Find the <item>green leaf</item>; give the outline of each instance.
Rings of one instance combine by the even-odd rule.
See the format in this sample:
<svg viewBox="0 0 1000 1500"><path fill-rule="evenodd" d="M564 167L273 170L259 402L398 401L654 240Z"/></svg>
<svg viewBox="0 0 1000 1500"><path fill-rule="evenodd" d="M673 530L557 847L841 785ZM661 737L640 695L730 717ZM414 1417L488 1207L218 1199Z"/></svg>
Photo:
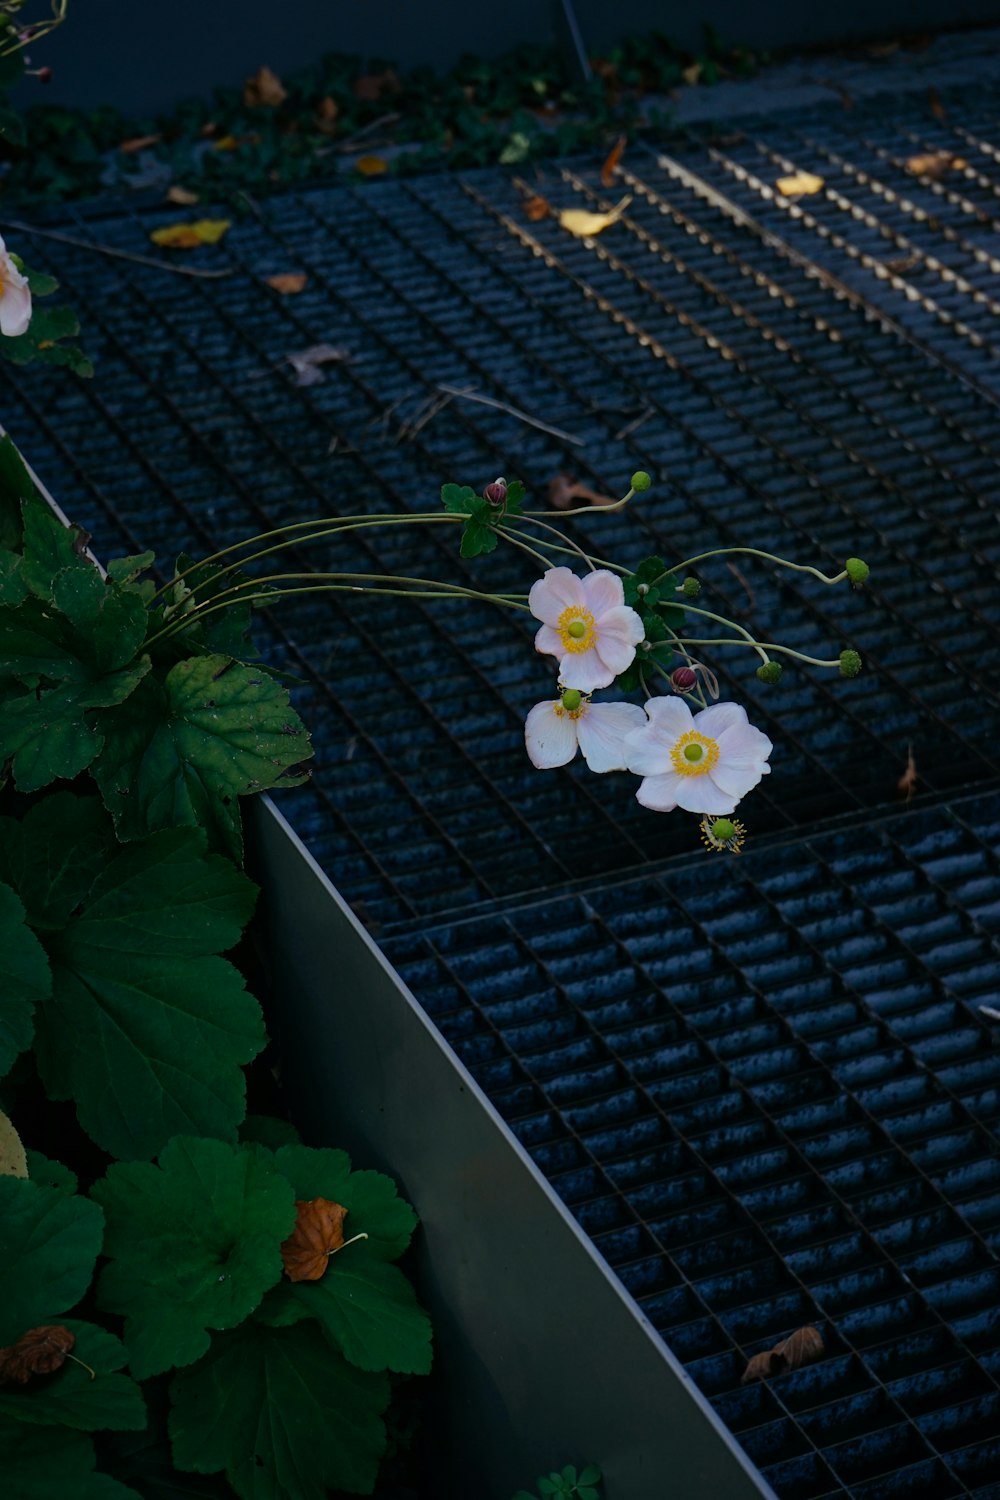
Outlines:
<svg viewBox="0 0 1000 1500"><path fill-rule="evenodd" d="M523 1490L519 1490L512 1498L512 1500L537 1500L537 1497Z"/></svg>
<svg viewBox="0 0 1000 1500"><path fill-rule="evenodd" d="M50 1321L79 1301L88 1288L102 1241L104 1216L97 1205L81 1197L67 1197L63 1191L24 1179L0 1176L0 1344L8 1346L28 1330Z"/></svg>
<svg viewBox="0 0 1000 1500"><path fill-rule="evenodd" d="M80 332L79 320L71 308L64 304L42 307L34 304L31 322L25 334L0 340L0 354L14 364L43 363L65 366L78 375L86 377L93 375L93 366L78 345L64 341L72 339Z"/></svg>
<svg viewBox="0 0 1000 1500"><path fill-rule="evenodd" d="M18 553L0 547L0 606L17 606L26 598L28 590L23 574L23 559Z"/></svg>
<svg viewBox="0 0 1000 1500"><path fill-rule="evenodd" d="M537 1481L540 1495L545 1496L558 1493L561 1486L561 1476L554 1472L550 1478L542 1477Z"/></svg>
<svg viewBox="0 0 1000 1500"><path fill-rule="evenodd" d="M602 1472L598 1466L593 1464L587 1464L579 1474L577 1480L577 1485L595 1485L600 1483L603 1477Z"/></svg>
<svg viewBox="0 0 1000 1500"><path fill-rule="evenodd" d="M218 952L233 945L252 908L256 888L222 857L206 855L204 836L196 830L167 830L114 856L96 880L81 909L61 930L42 934L53 968L53 992L37 1017L36 1053L43 1082L52 1097L75 1099L81 1125L99 1145L124 1161L154 1156L173 1134L193 1132L232 1140L244 1111L244 1080L240 1068L259 1052L267 1041L258 1004L245 990L243 978Z"/></svg>
<svg viewBox="0 0 1000 1500"><path fill-rule="evenodd" d="M472 513L479 507L485 505L485 501L469 486L461 486L452 483L443 485L441 489L441 499L446 511L459 514Z"/></svg>
<svg viewBox="0 0 1000 1500"><path fill-rule="evenodd" d="M273 1154L276 1167L292 1184L297 1200L307 1200L322 1197L340 1204L348 1210L349 1235L361 1232L367 1233L366 1253L383 1260L396 1260L407 1248L418 1220L412 1207L398 1196L397 1186L389 1176L370 1170L352 1172L349 1156L341 1150L292 1145L283 1147Z"/></svg>
<svg viewBox="0 0 1000 1500"><path fill-rule="evenodd" d="M31 807L20 823L8 818L0 819L0 876L14 886L25 905L31 927L60 927L66 923L108 861L109 851L115 843L110 819L97 796L84 797L65 791L50 794Z"/></svg>
<svg viewBox="0 0 1000 1500"><path fill-rule="evenodd" d="M600 1500L600 1496L597 1489L589 1485L580 1485L579 1480L576 1492L577 1500Z"/></svg>
<svg viewBox="0 0 1000 1500"><path fill-rule="evenodd" d="M15 782L21 793L35 792L57 779L71 779L92 764L105 742L89 715L91 710L109 707L129 698L151 667L148 657L129 668L107 674L95 682L67 682L50 689L33 691L6 700L0 730L0 764L10 758Z"/></svg>
<svg viewBox="0 0 1000 1500"><path fill-rule="evenodd" d="M507 515L518 516L523 513L523 504L526 494L525 484L518 480L511 480L508 485L504 508Z"/></svg>
<svg viewBox="0 0 1000 1500"><path fill-rule="evenodd" d="M104 1329L90 1323L64 1318L59 1321L75 1335L76 1341L72 1353L81 1364L68 1359L58 1371L44 1381L33 1381L24 1386L10 1385L0 1387L0 1416L18 1419L23 1422L65 1426L85 1430L140 1430L146 1426L145 1404L139 1386L128 1376L118 1373L126 1363L127 1351L121 1341Z"/></svg>
<svg viewBox="0 0 1000 1500"><path fill-rule="evenodd" d="M21 551L23 532L22 502L37 497L36 487L13 441L6 435L0 438L0 545L15 552Z"/></svg>
<svg viewBox="0 0 1000 1500"><path fill-rule="evenodd" d="M92 770L121 838L127 840L166 826L191 825L206 828L214 847L221 847L238 861L242 852L238 797L253 792L299 784L306 777L290 770L312 754L306 730L289 705L288 692L262 669L239 664L215 654L176 663L162 684L149 679L132 699L100 721L106 743Z"/></svg>
<svg viewBox="0 0 1000 1500"><path fill-rule="evenodd" d="M155 553L151 551L111 560L107 565L107 572L110 579L114 582L126 585L135 581L141 573L149 569L155 561Z"/></svg>
<svg viewBox="0 0 1000 1500"><path fill-rule="evenodd" d="M93 1442L87 1435L64 1428L26 1427L16 1420L0 1417L0 1492L10 1500L53 1500L58 1497L75 1500L142 1500L138 1493L105 1474L93 1471L96 1460Z"/></svg>
<svg viewBox="0 0 1000 1500"><path fill-rule="evenodd" d="M460 550L461 556L468 558L489 553L496 549L498 541L497 533L491 522L475 516L466 521L463 528Z"/></svg>
<svg viewBox="0 0 1000 1500"><path fill-rule="evenodd" d="M300 1137L296 1128L288 1121L274 1117L249 1113L239 1128L239 1142L258 1144L274 1152L282 1146L300 1144Z"/></svg>
<svg viewBox="0 0 1000 1500"><path fill-rule="evenodd" d="M54 602L54 587L57 578L66 573L80 575L88 580L95 594L104 587L100 572L93 560L84 555L81 544L89 538L76 527L67 526L45 502L30 492L23 503L23 548L25 560L25 576L32 593L49 603Z"/></svg>
<svg viewBox="0 0 1000 1500"><path fill-rule="evenodd" d="M577 1472L575 1466L568 1465L563 1468L561 1477L565 1485L571 1487L575 1485L577 1481Z"/></svg>
<svg viewBox="0 0 1000 1500"><path fill-rule="evenodd" d="M178 655L187 656L195 649L252 662L259 654L250 637L253 607L251 603L237 601L224 608L213 608L204 616L194 610L182 616L183 626L171 643L180 647ZM177 558L175 575L185 575L166 598L173 598L176 591L183 600L202 606L214 603L228 591L255 581L239 570L206 563L197 564L185 553ZM254 592L261 592L262 585L256 584ZM271 586L265 586L263 592L272 592Z"/></svg>
<svg viewBox="0 0 1000 1500"><path fill-rule="evenodd" d="M30 1046L34 1032L33 1012L35 1005L47 999L51 991L51 976L45 952L26 923L25 907L13 889L0 884L0 1077L7 1072L18 1055Z"/></svg>
<svg viewBox="0 0 1000 1500"><path fill-rule="evenodd" d="M282 1275L281 1244L293 1230L297 1211L291 1186L261 1154L213 1140L177 1136L163 1149L158 1167L148 1163L114 1163L91 1194L105 1208L107 1223L104 1251L111 1259L99 1278L99 1303L103 1309L124 1316L132 1372L141 1379L197 1360L209 1349L209 1329L230 1328L249 1316Z"/></svg>
<svg viewBox="0 0 1000 1500"><path fill-rule="evenodd" d="M59 283L56 278L46 273L24 266L22 271L28 282L29 288L34 298L44 297L53 294L59 287Z"/></svg>
<svg viewBox="0 0 1000 1500"><path fill-rule="evenodd" d="M16 111L5 106L0 106L0 138L11 145L22 147L27 139L25 126L21 117Z"/></svg>
<svg viewBox="0 0 1000 1500"><path fill-rule="evenodd" d="M29 1179L41 1186L55 1188L67 1195L71 1196L78 1191L78 1180L75 1173L61 1163L53 1161L41 1154L29 1148L26 1152Z"/></svg>
<svg viewBox="0 0 1000 1500"><path fill-rule="evenodd" d="M390 1370L406 1374L428 1374L432 1361L430 1320L417 1301L412 1285L398 1268L366 1253L365 1241L350 1244L329 1257L327 1272L317 1281L292 1282L285 1279L268 1294L256 1317L271 1326L287 1326L304 1318L316 1318L333 1345L353 1364L364 1370ZM358 1232L348 1216L347 1236Z"/></svg>
<svg viewBox="0 0 1000 1500"><path fill-rule="evenodd" d="M370 1494L386 1444L382 1415L389 1399L388 1377L357 1370L331 1349L317 1325L308 1321L286 1329L270 1329L253 1320L232 1332L215 1336L209 1352L195 1367L178 1375L171 1384L172 1410L169 1429L177 1468L203 1473L223 1470L241 1500L324 1500L330 1488Z"/></svg>

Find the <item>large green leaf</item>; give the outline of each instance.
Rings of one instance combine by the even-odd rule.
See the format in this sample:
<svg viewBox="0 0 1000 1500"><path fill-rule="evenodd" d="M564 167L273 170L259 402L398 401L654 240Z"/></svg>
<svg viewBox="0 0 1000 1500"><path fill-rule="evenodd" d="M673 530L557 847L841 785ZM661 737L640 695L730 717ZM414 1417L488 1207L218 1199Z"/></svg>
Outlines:
<svg viewBox="0 0 1000 1500"><path fill-rule="evenodd" d="M90 714L92 710L120 703L131 695L150 668L149 658L144 658L131 667L105 675L95 682L71 682L29 693L5 702L0 730L0 763L12 758L13 775L18 789L26 793L41 789L57 779L72 779L91 764L105 742Z"/></svg>
<svg viewBox="0 0 1000 1500"><path fill-rule="evenodd" d="M101 872L77 913L61 929L41 932L53 969L52 996L36 1015L36 1052L43 1081L51 1096L75 1099L81 1124L97 1143L122 1160L155 1156L174 1133L197 1133L233 1140L244 1111L244 1081L240 1068L262 1049L266 1039L260 1010L234 966L216 954L234 944L252 909L256 888L223 858L206 854L204 835L193 829L166 830L115 855Z"/></svg>
<svg viewBox="0 0 1000 1500"><path fill-rule="evenodd" d="M231 1333L215 1336L209 1352L195 1367L178 1375L172 1383L171 1441L177 1468L203 1473L224 1470L234 1490L244 1500L325 1500L330 1488L370 1494L385 1447L385 1430L381 1419L389 1398L388 1377L356 1370L331 1349L316 1324L307 1321L288 1329L270 1329L253 1320Z"/></svg>
<svg viewBox="0 0 1000 1500"><path fill-rule="evenodd" d="M66 922L83 899L106 864L115 841L110 819L97 796L78 796L66 791L48 795L33 806L20 823L10 818L0 819L0 877L15 887L26 908L30 924L36 928L60 927Z"/></svg>
<svg viewBox="0 0 1000 1500"><path fill-rule="evenodd" d="M45 952L27 925L24 904L9 886L0 884L0 1077L7 1072L18 1055L30 1045L34 1031L33 1011L36 1004L46 999L51 992L51 976ZM3 830L0 826L0 848L3 842Z"/></svg>
<svg viewBox="0 0 1000 1500"><path fill-rule="evenodd" d="M146 1424L145 1405L140 1387L129 1377L120 1373L127 1360L127 1351L119 1339L97 1325L68 1318L59 1318L59 1323L75 1335L74 1360L67 1359L59 1371L43 1380L35 1380L23 1385L12 1384L0 1387L0 1415L29 1423L63 1426L85 1430L141 1430Z"/></svg>
<svg viewBox="0 0 1000 1500"><path fill-rule="evenodd" d="M27 586L23 573L23 559L18 553L0 546L0 606L16 606L24 600L27 594Z"/></svg>
<svg viewBox="0 0 1000 1500"><path fill-rule="evenodd" d="M88 1288L102 1241L104 1216L98 1205L80 1197L69 1197L57 1188L39 1185L29 1179L0 1177L0 1345L8 1346L29 1329L51 1321L79 1301Z"/></svg>
<svg viewBox="0 0 1000 1500"><path fill-rule="evenodd" d="M367 1233L366 1250L368 1254L382 1260L398 1259L408 1245L418 1221L414 1209L398 1195L397 1184L389 1176L373 1171L352 1171L349 1156L341 1150L325 1148L319 1149L295 1144L282 1147L273 1154L277 1168L292 1184L297 1199L306 1200L321 1197L337 1202L349 1210L345 1231L349 1235Z"/></svg>
<svg viewBox="0 0 1000 1500"><path fill-rule="evenodd" d="M111 1259L100 1277L99 1302L104 1309L125 1316L132 1371L141 1379L194 1361L210 1347L208 1329L232 1328L248 1316L283 1273L279 1246L293 1229L296 1215L293 1190L261 1153L212 1140L181 1137L173 1139L161 1154L158 1167L147 1163L114 1164L91 1192L108 1216L104 1251Z"/></svg>
<svg viewBox="0 0 1000 1500"><path fill-rule="evenodd" d="M305 728L289 706L288 692L261 668L243 665L219 654L179 661L162 684L149 678L131 699L101 719L106 745L92 768L121 839L134 839L163 826L194 825L208 830L213 843L239 861L242 851L238 801L240 795L300 783L305 777L289 770L312 754Z"/></svg>
<svg viewBox="0 0 1000 1500"><path fill-rule="evenodd" d="M85 1434L67 1429L24 1425L16 1420L0 1416L0 1493L8 1500L82 1500L143 1500L138 1493L105 1474L94 1471L96 1457L92 1440Z"/></svg>
<svg viewBox="0 0 1000 1500"><path fill-rule="evenodd" d="M17 553L21 550L23 530L22 502L36 496L36 487L15 445L9 437L5 435L0 438L0 545Z"/></svg>

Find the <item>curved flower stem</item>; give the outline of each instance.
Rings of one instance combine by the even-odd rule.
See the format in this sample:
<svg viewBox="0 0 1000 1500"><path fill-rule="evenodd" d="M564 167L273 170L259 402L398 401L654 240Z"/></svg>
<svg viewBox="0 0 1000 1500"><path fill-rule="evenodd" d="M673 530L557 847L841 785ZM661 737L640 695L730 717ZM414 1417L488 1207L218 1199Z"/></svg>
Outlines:
<svg viewBox="0 0 1000 1500"><path fill-rule="evenodd" d="M761 643L739 639L710 638L702 639L679 637L679 643L688 646L745 646L751 643L759 653L764 655L768 652L786 655L808 664L826 668L840 668L840 659L820 659L776 643Z"/></svg>
<svg viewBox="0 0 1000 1500"><path fill-rule="evenodd" d="M683 607L687 613L712 620L734 630L738 631L743 638L744 643L753 647L766 663L768 659L766 649L754 638L752 634L737 622L717 614L686 603ZM694 644L707 644L703 641L688 642ZM687 639L677 636L678 641Z"/></svg>
<svg viewBox="0 0 1000 1500"><path fill-rule="evenodd" d="M582 514L607 513L613 513L622 509L635 496L636 492L631 486L629 491L619 500L611 504L599 506L589 505L561 510L552 509L540 511L526 511L522 513L525 517L554 516L565 516Z"/></svg>
<svg viewBox="0 0 1000 1500"><path fill-rule="evenodd" d="M401 577L391 574L348 573L339 574L291 573L274 575L238 584L207 603L171 618L164 627L144 643L145 648L180 632L185 624L240 603L264 601L275 602L290 594L345 591L392 595L416 598L469 598L528 612L528 605L520 601L527 596L480 592L431 580ZM304 587L269 589L261 587L266 584L299 579L312 579L317 581ZM367 583L370 579L422 585L417 588L372 587ZM320 582L327 579L363 580L367 582Z"/></svg>
<svg viewBox="0 0 1000 1500"><path fill-rule="evenodd" d="M547 570L553 566L551 559L547 557L523 539L520 533L511 528L501 526L497 528L498 534L504 536L511 545L518 548L534 558ZM539 545L553 545L540 540Z"/></svg>
<svg viewBox="0 0 1000 1500"><path fill-rule="evenodd" d="M831 586L842 582L848 575L846 569L832 578L811 565L796 564L769 552L747 547L731 547L711 550L687 559L665 570L659 577L663 577L686 569L701 561L716 557L726 557L734 555L751 555L763 558L790 570L808 573L823 583Z"/></svg>
<svg viewBox="0 0 1000 1500"><path fill-rule="evenodd" d="M582 558L592 570L602 568L616 572L625 577L631 576L631 570L619 564L591 555L567 537L565 540L569 545L546 541L539 539L539 545L544 545L552 551ZM541 527L557 536L564 535L554 527L530 514L526 513L516 519L528 520L534 525ZM519 534L516 529L505 525L502 529L507 533Z"/></svg>

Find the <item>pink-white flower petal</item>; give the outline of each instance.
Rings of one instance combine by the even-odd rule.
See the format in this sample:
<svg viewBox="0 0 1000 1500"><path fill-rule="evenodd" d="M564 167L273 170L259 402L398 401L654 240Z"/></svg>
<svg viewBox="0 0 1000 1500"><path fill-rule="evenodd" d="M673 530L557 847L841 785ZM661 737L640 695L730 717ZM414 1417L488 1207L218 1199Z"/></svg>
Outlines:
<svg viewBox="0 0 1000 1500"><path fill-rule="evenodd" d="M669 742L665 741L654 724L648 723L628 733L625 743L626 769L640 776L657 777L668 772L673 775L669 754Z"/></svg>
<svg viewBox="0 0 1000 1500"><path fill-rule="evenodd" d="M25 333L29 326L32 314L32 300L27 281L4 252L0 251L0 334L9 337L16 337Z"/></svg>
<svg viewBox="0 0 1000 1500"><path fill-rule="evenodd" d="M616 608L624 606L624 590L620 578L606 570L597 570L585 575L581 581L587 607L596 619Z"/></svg>
<svg viewBox="0 0 1000 1500"><path fill-rule="evenodd" d="M774 747L769 738L754 726L748 723L727 728L718 738L721 759L739 765L756 765L764 763Z"/></svg>
<svg viewBox="0 0 1000 1500"><path fill-rule="evenodd" d="M627 606L622 606L607 613L596 621L596 650L608 667L612 669L615 675L625 670L635 658L637 645L644 637L645 632L640 618L637 613Z"/></svg>
<svg viewBox="0 0 1000 1500"><path fill-rule="evenodd" d="M525 740L528 756L536 768L549 769L564 765L570 762L576 754L578 744L577 723L565 712L556 712L560 705L554 702L546 702L535 705L529 712L525 724Z"/></svg>
<svg viewBox="0 0 1000 1500"><path fill-rule="evenodd" d="M721 759L702 780L706 781L710 780L725 794L730 796L738 801L757 785L770 768L764 763L749 765L734 764ZM708 811L712 810L707 807L699 810Z"/></svg>
<svg viewBox="0 0 1000 1500"><path fill-rule="evenodd" d="M560 566L549 570L533 584L529 592L528 601L531 613L547 626L554 627L565 610L571 607L588 608L582 582L569 568Z"/></svg>
<svg viewBox="0 0 1000 1500"><path fill-rule="evenodd" d="M625 737L632 731L645 725L645 716L641 706L624 703L588 704L577 722L577 732L580 749L591 772L602 773L626 769Z"/></svg>
<svg viewBox="0 0 1000 1500"><path fill-rule="evenodd" d="M745 710L741 705L730 702L712 704L693 715L693 727L703 735L718 740L722 733L733 727L746 726L749 721Z"/></svg>
<svg viewBox="0 0 1000 1500"><path fill-rule="evenodd" d="M729 795L716 784L711 773L698 776L683 776L677 777L681 784L677 789L676 796L677 805L690 812L720 815L732 813L735 809L738 798Z"/></svg>
<svg viewBox="0 0 1000 1500"><path fill-rule="evenodd" d="M535 649L541 653L562 656L565 649L558 632L549 626L543 625L537 632L535 636Z"/></svg>
<svg viewBox="0 0 1000 1500"><path fill-rule="evenodd" d="M677 798L678 786L684 779L672 771L668 774L649 776L642 780L635 796L640 804L652 810L667 812L672 811L678 805Z"/></svg>
<svg viewBox="0 0 1000 1500"><path fill-rule="evenodd" d="M679 736L692 730L694 720L688 705L682 698L671 696L653 698L647 701L646 710L651 724L667 748L671 747Z"/></svg>
<svg viewBox="0 0 1000 1500"><path fill-rule="evenodd" d="M605 666L596 652L592 649L585 652L569 653L560 659L559 675L560 681L565 688L575 688L587 694L611 684L616 674L614 670Z"/></svg>

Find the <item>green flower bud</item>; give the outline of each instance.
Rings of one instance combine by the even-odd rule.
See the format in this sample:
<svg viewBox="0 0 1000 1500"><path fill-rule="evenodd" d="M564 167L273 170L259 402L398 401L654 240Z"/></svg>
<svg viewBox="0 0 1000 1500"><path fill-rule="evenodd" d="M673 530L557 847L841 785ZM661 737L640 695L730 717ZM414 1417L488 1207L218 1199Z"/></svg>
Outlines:
<svg viewBox="0 0 1000 1500"><path fill-rule="evenodd" d="M840 674L846 678L855 678L859 673L863 662L858 652L852 649L844 649L840 655Z"/></svg>
<svg viewBox="0 0 1000 1500"><path fill-rule="evenodd" d="M736 831L735 824L729 818L718 818L711 824L711 834L722 843L734 837Z"/></svg>
<svg viewBox="0 0 1000 1500"><path fill-rule="evenodd" d="M756 668L756 675L759 680L768 684L775 684L780 680L783 669L779 662L770 660Z"/></svg>
<svg viewBox="0 0 1000 1500"><path fill-rule="evenodd" d="M845 563L845 570L851 583L856 586L863 584L869 576L870 572L869 566L862 560L851 556Z"/></svg>
<svg viewBox="0 0 1000 1500"><path fill-rule="evenodd" d="M637 471L632 475L630 483L632 490L638 493L645 492L651 487L652 481L651 476L645 471Z"/></svg>
<svg viewBox="0 0 1000 1500"><path fill-rule="evenodd" d="M579 690L569 689L563 692L561 699L562 707L569 712L574 712L580 708L583 696Z"/></svg>
<svg viewBox="0 0 1000 1500"><path fill-rule="evenodd" d="M693 577L686 577L683 582L680 591L688 598L694 599L700 592L702 587L699 581Z"/></svg>

